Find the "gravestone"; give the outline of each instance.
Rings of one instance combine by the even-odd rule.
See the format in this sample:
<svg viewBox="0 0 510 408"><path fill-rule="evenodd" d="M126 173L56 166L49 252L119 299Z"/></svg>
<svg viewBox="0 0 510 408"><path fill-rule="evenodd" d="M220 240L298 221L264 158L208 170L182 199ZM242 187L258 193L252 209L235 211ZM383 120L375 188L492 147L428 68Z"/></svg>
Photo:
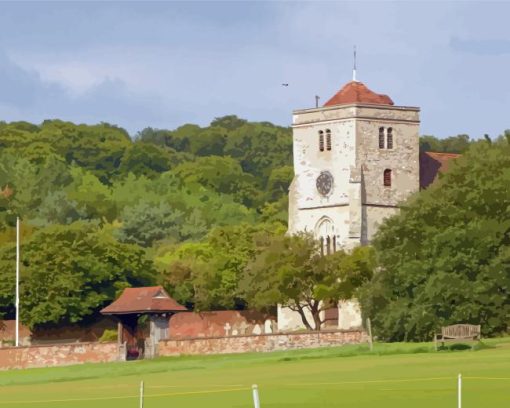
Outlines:
<svg viewBox="0 0 510 408"><path fill-rule="evenodd" d="M272 326L272 321L268 319L264 321L264 333L267 334L271 334L273 333Z"/></svg>
<svg viewBox="0 0 510 408"><path fill-rule="evenodd" d="M247 331L247 330L249 326L245 321L242 321L239 327L239 331L241 335L246 335Z"/></svg>

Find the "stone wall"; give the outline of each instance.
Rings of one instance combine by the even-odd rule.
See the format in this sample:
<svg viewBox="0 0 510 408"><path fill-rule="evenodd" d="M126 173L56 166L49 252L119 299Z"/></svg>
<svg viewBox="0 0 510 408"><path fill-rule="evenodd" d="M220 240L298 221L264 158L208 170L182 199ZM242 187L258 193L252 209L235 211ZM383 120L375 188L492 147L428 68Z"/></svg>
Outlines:
<svg viewBox="0 0 510 408"><path fill-rule="evenodd" d="M332 331L253 335L245 336L216 337L162 340L158 343L158 356L199 355L222 354L253 352L265 352L324 347L363 343L367 341L366 335L360 330L345 330L341 331ZM58 366L119 361L119 352L117 343L85 343L50 345L46 346L14 347L0 348L0 370Z"/></svg>
<svg viewBox="0 0 510 408"><path fill-rule="evenodd" d="M159 348L158 352L159 356L195 355L206 354L223 354L253 352L266 352L296 349L316 348L349 344L357 344L367 341L365 333L359 330L346 330L342 331L330 331L277 334L267 334L255 336L243 336L198 338L181 340L177 339L173 339L163 340L159 342Z"/></svg>
<svg viewBox="0 0 510 408"><path fill-rule="evenodd" d="M44 367L70 365L76 364L118 361L119 356L117 343L78 343L74 344L63 344L47 346L15 347L0 348L0 370L17 369L37 367Z"/></svg>

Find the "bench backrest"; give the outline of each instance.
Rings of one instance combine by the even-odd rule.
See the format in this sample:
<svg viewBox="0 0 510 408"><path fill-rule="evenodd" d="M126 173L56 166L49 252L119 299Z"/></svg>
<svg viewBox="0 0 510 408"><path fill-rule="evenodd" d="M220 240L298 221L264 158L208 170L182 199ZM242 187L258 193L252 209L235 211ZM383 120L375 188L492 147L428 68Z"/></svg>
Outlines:
<svg viewBox="0 0 510 408"><path fill-rule="evenodd" d="M456 338L469 338L480 334L481 330L481 325L461 324L457 324L449 326L442 327L441 331L443 336L447 337Z"/></svg>

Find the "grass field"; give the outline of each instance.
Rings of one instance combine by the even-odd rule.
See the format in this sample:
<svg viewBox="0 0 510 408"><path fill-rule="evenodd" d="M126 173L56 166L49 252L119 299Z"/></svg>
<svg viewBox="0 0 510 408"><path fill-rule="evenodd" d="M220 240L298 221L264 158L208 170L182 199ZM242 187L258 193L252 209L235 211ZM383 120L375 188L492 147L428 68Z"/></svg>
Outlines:
<svg viewBox="0 0 510 408"><path fill-rule="evenodd" d="M510 339L485 340L487 347L474 351L447 351L433 352L431 344L377 344L371 354L365 346L348 346L336 348L255 354L195 357L162 358L151 361L83 365L79 366L0 372L0 407L53 408L65 407L82 408L137 408L140 380L145 382L145 408L182 407L191 408L252 407L251 384L259 384L261 407L334 407L365 408L372 407L411 408L456 408L456 380L459 372L463 375L463 408L480 407L508 407L510 403Z"/></svg>

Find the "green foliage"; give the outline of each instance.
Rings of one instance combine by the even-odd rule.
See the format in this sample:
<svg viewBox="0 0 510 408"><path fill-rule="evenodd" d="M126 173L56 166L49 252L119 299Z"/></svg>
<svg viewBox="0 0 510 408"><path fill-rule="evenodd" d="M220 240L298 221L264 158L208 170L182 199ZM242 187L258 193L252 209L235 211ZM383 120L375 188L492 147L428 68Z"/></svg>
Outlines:
<svg viewBox="0 0 510 408"><path fill-rule="evenodd" d="M290 130L278 127L265 123L248 123L230 132L227 142L224 149L225 154L239 160L244 171L252 174L257 177L261 177L265 185L270 174L273 169L285 165L291 165L292 151L292 140Z"/></svg>
<svg viewBox="0 0 510 408"><path fill-rule="evenodd" d="M290 130L267 123L251 123L232 115L215 119L208 128L187 124L174 130L145 128L132 140L124 129L105 123L92 126L48 119L39 125L23 122L0 123L0 273L6 277L0 281L0 312L12 317L12 281L14 229L16 215L22 217L23 269L22 291L30 294L31 303L24 306L23 320L32 325L58 324L79 321L94 315L102 304L113 298L118 289L136 283L143 264L148 275L143 277L144 282L162 281L182 301L202 309L211 308L243 307L244 301L239 292L238 283L244 267L253 254L253 242L255 235L285 231L287 218L286 188L292 179ZM121 252L133 255L132 273L120 257ZM221 233L232 238L219 240ZM158 274L154 269L154 263L158 264Z"/></svg>
<svg viewBox="0 0 510 408"><path fill-rule="evenodd" d="M30 216L36 216L42 203L50 192L56 189L63 188L72 181L72 176L70 170L63 161L56 156L52 155L48 156L45 160L37 164L31 162L23 157L9 153L0 153L0 185L2 189L7 189L11 191L9 197L3 197L2 204L0 204L0 217L5 223L9 215L18 214L26 214Z"/></svg>
<svg viewBox="0 0 510 408"><path fill-rule="evenodd" d="M254 176L243 171L239 163L235 160L229 157L210 156L206 157L200 157L192 162L186 162L176 167L173 172L181 181L183 186L191 184L199 184L218 193L231 195L239 202L248 206L252 206L256 203L260 193L257 188L256 181Z"/></svg>
<svg viewBox="0 0 510 408"><path fill-rule="evenodd" d="M38 126L34 125L29 126L24 122L14 122L0 128L0 145L3 151L15 153L32 161L37 161L49 153L53 153L61 157L69 164L75 164L90 171L103 182L108 183L115 175L124 152L132 143L126 131L117 127L104 123L97 125L76 125L72 123L55 120L49 120Z"/></svg>
<svg viewBox="0 0 510 408"><path fill-rule="evenodd" d="M133 173L137 176L143 175L149 178L155 178L161 173L165 172L178 163L178 157L174 150L160 147L154 144L139 142L135 142L125 152L120 163L119 170L121 174Z"/></svg>
<svg viewBox="0 0 510 408"><path fill-rule="evenodd" d="M74 323L94 314L111 301L126 287L152 284L154 275L151 263L142 249L136 246L118 242L112 236L108 228L98 228L96 223L79 221L68 226L56 225L39 230L23 243L20 306L22 322L32 327L45 324ZM14 280L13 267L14 245L3 247L0 253L0 299L5 307L12 309Z"/></svg>
<svg viewBox="0 0 510 408"><path fill-rule="evenodd" d="M126 207L121 216L123 221L118 236L124 242L134 243L146 247L150 247L156 241L164 239L170 239L177 242L180 241L180 226L183 222L184 213L178 210L173 209L168 203L162 202L154 202L142 201L136 205L131 207Z"/></svg>
<svg viewBox="0 0 510 408"><path fill-rule="evenodd" d="M439 139L433 136L429 135L425 135L420 137L420 152L429 151L435 152L454 153L464 153L474 141L471 141L469 136L465 134L459 134L461 135L446 137L448 138Z"/></svg>
<svg viewBox="0 0 510 408"><path fill-rule="evenodd" d="M510 145L503 137L491 144L482 141L472 144L469 150L451 166L450 170L440 178L438 182L409 201L399 214L382 225L374 241L381 270L363 290L361 298L364 313L371 318L375 333L382 339L395 340L411 340L430 339L434 331L445 325L456 323L481 324L483 335L492 335L507 331L510 312L510 186Z"/></svg>
<svg viewBox="0 0 510 408"><path fill-rule="evenodd" d="M239 285L244 269L250 260L254 257L262 243L267 242L269 238L275 234L282 233L283 229L273 225L257 225L242 224L233 226L216 228L211 231L204 242L183 244L176 248L163 248L156 258L156 262L161 272L160 281L174 298L182 302L188 302L198 310L219 309L242 307L244 303Z"/></svg>
<svg viewBox="0 0 510 408"><path fill-rule="evenodd" d="M288 197L288 190L294 176L293 167L289 165L275 168L271 171L267 184L266 192L268 201L276 201L284 197Z"/></svg>
<svg viewBox="0 0 510 408"><path fill-rule="evenodd" d="M299 313L304 325L309 329L320 330L323 321L320 316L321 312L337 304L340 299L350 299L361 285L371 278L374 265L374 260L371 247L361 247L354 249L352 253L339 251L327 256L321 256L318 242L314 240L310 234L290 236L278 236L266 243L265 248L259 252L247 266L242 286L246 299L251 307L263 309L279 303ZM307 316L306 311L310 311L313 321Z"/></svg>
<svg viewBox="0 0 510 408"><path fill-rule="evenodd" d="M74 166L71 170L71 174L73 181L66 187L65 191L68 198L76 203L77 208L85 214L87 219L95 219L111 221L115 218L115 207L112 198L112 193L110 187L101 183L97 177L81 168Z"/></svg>
<svg viewBox="0 0 510 408"><path fill-rule="evenodd" d="M222 117L216 118L211 122L211 126L214 127L221 127L228 130L234 130L246 124L247 122L246 120L238 118L236 115L229 115Z"/></svg>
<svg viewBox="0 0 510 408"><path fill-rule="evenodd" d="M99 338L99 342L110 342L117 341L118 337L118 331L113 329L105 329L101 337Z"/></svg>

